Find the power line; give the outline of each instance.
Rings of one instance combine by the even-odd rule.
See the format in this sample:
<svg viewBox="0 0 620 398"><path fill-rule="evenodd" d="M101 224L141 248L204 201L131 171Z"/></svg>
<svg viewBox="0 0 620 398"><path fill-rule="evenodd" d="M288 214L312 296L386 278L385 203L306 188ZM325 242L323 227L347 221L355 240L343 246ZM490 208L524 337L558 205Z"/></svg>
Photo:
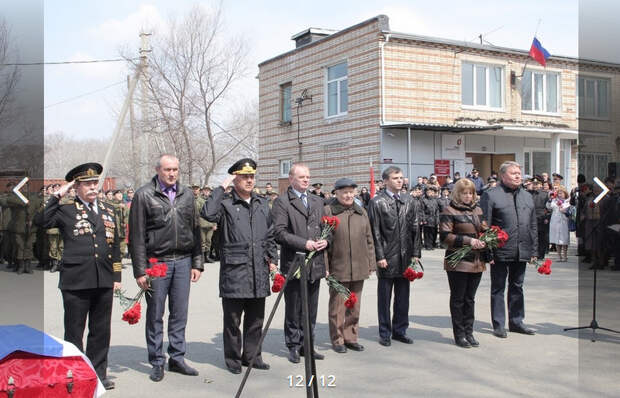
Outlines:
<svg viewBox="0 0 620 398"><path fill-rule="evenodd" d="M98 92L103 91L114 86L127 82L123 80L106 86L93 91L89 92L73 97L45 106L44 105L44 109L51 107L69 102L86 96L94 94Z"/></svg>
<svg viewBox="0 0 620 398"><path fill-rule="evenodd" d="M109 59L91 60L69 61L44 62L19 63L1 63L0 66L25 66L48 65L52 65L75 64L103 63L112 62L118 62L139 60L141 58L119 58L117 59Z"/></svg>

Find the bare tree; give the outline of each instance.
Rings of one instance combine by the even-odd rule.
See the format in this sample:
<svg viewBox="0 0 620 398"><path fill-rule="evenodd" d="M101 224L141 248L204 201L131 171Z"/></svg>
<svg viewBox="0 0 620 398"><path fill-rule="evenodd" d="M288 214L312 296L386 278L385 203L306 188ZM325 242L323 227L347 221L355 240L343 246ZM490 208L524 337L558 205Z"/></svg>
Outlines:
<svg viewBox="0 0 620 398"><path fill-rule="evenodd" d="M3 129L14 121L13 113L11 107L15 99L15 91L19 78L19 72L16 65L4 65L12 62L12 48L10 44L10 30L5 20L0 19L0 129Z"/></svg>
<svg viewBox="0 0 620 398"><path fill-rule="evenodd" d="M228 157L240 150L245 141L251 140L256 135L257 115L232 104L227 97L233 84L246 73L246 46L243 40L227 36L222 29L222 16L219 8L210 13L197 5L180 21L172 19L166 33L157 37L154 41L147 74L144 76L148 95L142 99L150 111L142 128L156 136L165 136L165 142L170 145L168 152L174 153L182 161L182 170L190 182L196 182L196 172L200 172L206 182ZM225 126L216 127L215 116L219 114ZM253 127L248 127L252 122L256 123Z"/></svg>

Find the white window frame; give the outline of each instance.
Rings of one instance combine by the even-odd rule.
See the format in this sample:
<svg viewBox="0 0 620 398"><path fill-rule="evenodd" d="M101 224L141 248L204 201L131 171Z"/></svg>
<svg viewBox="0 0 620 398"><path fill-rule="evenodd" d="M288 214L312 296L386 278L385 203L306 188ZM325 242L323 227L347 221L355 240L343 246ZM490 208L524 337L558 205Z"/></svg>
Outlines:
<svg viewBox="0 0 620 398"><path fill-rule="evenodd" d="M523 103L521 97L521 112L524 114L543 114L549 116L561 116L562 103L561 98L561 73L554 71L545 71L533 69L526 69L523 73L531 72L532 74L530 91L532 108L529 110L523 109ZM556 97L557 99L557 111L553 112L547 111L547 75L555 75L557 79ZM543 75L543 103L542 101L543 109L541 110L534 110L535 88L535 75ZM522 87L520 95L523 96L523 89Z"/></svg>
<svg viewBox="0 0 620 398"><path fill-rule="evenodd" d="M325 81L324 85L325 107L325 118L328 119L336 118L344 116L348 114L349 102L350 95L349 94L348 74L349 68L347 59L331 64L325 67ZM330 82L337 82L337 112L333 115L329 115L329 98L328 87ZM335 79L329 80L329 68L331 68L343 64L343 62L346 66L346 75ZM340 108L341 98L341 90L340 88L341 82L347 80L347 110L343 112Z"/></svg>
<svg viewBox="0 0 620 398"><path fill-rule="evenodd" d="M482 110L489 111L504 112L505 104L505 66L500 64L491 64L469 61L464 60L461 64L461 74L463 73L463 64L469 64L473 66L474 73L472 78L473 86L473 105L469 105L463 104L462 92L463 88L462 80L463 76L461 75L461 82L460 86L461 90L461 109ZM501 69L501 80L499 84L500 90L500 97L501 103L499 107L494 107L487 105L476 105L476 92L477 80L476 67L485 67L486 69L485 75L486 85L485 89L486 93L485 103L489 105L490 99L490 82L489 75L491 68L497 67Z"/></svg>
<svg viewBox="0 0 620 398"><path fill-rule="evenodd" d="M280 90L280 124L292 124L292 82L288 82L284 83L279 86ZM285 101L285 95L284 95L286 88L290 88L290 97L287 105ZM285 117L285 108L288 104L289 115L289 119L285 121L284 115Z"/></svg>
<svg viewBox="0 0 620 398"><path fill-rule="evenodd" d="M279 163L279 178L288 178L290 169L292 166L292 160L280 160Z"/></svg>
<svg viewBox="0 0 620 398"><path fill-rule="evenodd" d="M545 152L550 154L549 156L551 157L551 152L552 152L551 148L542 147L538 148L539 147L523 147L523 161L522 174L525 175L533 176L533 152ZM525 157L529 157L528 166L526 169L526 164Z"/></svg>
<svg viewBox="0 0 620 398"><path fill-rule="evenodd" d="M611 120L612 105L611 100L611 93L612 87L610 78L593 76L578 76L577 79L576 89L577 93L577 101L578 117L583 119L604 120ZM594 87L595 91L594 98L594 107L595 115L583 115L580 106L579 79L590 80L595 81ZM607 116L602 117L596 115L598 107L598 87L596 83L598 80L606 81L607 85L607 101L608 107L607 112ZM585 87L585 81L584 84Z"/></svg>

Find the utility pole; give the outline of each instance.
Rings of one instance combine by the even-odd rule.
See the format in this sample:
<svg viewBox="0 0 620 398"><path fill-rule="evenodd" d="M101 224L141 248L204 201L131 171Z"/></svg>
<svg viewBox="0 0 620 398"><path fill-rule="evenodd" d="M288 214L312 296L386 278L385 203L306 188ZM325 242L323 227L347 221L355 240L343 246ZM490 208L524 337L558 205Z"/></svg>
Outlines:
<svg viewBox="0 0 620 398"><path fill-rule="evenodd" d="M151 51L149 40L152 33L140 32L141 43L140 52L140 72L139 77L141 84L141 121L142 131L139 136L140 162L139 172L137 174L140 180L140 185L148 181L152 170L150 162L150 143L149 134L144 127L149 125L148 121L149 117L148 104L148 90L147 88L149 72L148 67L148 55Z"/></svg>
<svg viewBox="0 0 620 398"><path fill-rule="evenodd" d="M131 138L130 140L131 160L131 167L133 171L137 170L137 159L136 142L135 119L134 110L133 105L134 103L133 98L129 105L129 112L130 118L129 118ZM136 178L134 173L133 181L132 184L134 188L138 186L140 182ZM131 76L127 74L127 87L129 91L131 80Z"/></svg>
<svg viewBox="0 0 620 398"><path fill-rule="evenodd" d="M129 83L128 92L124 102L111 139L107 149L103 164L103 172L99 178L98 185L98 190L101 190L104 181L109 171L109 164L113 152L121 132L124 121L127 113L133 100L133 95L138 81L141 75L142 68L146 63L146 53L151 50L144 51L145 47L144 46L145 42L143 38L143 46L140 50L140 64L136 70L133 77L129 79Z"/></svg>

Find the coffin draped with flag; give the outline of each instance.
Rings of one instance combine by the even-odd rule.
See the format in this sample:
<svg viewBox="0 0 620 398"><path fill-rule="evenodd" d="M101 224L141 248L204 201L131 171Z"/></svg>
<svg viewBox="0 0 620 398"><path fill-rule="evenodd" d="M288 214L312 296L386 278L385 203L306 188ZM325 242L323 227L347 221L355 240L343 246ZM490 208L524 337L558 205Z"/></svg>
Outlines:
<svg viewBox="0 0 620 398"><path fill-rule="evenodd" d="M100 397L105 391L95 372L88 358L72 344L25 325L0 325L0 397L26 398L41 397L51 398L66 397Z"/></svg>

